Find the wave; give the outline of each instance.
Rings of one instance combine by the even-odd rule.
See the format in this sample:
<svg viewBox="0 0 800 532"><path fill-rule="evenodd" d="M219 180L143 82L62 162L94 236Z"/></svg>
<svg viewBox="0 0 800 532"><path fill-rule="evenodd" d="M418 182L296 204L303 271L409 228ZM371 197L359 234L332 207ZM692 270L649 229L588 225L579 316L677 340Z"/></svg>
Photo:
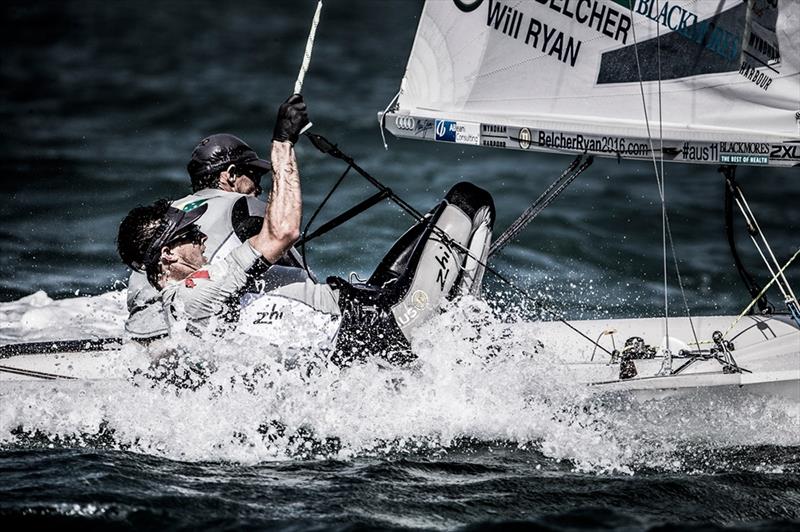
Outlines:
<svg viewBox="0 0 800 532"><path fill-rule="evenodd" d="M298 330L293 341L279 344L241 334L198 338L187 333L145 347L131 342L108 354L105 379L89 381L0 383L0 446L109 447L186 461L230 461L250 464L262 461L426 454L495 446L536 452L579 471L634 473L647 470L708 471L736 461L736 449L751 447L782 448L800 446L800 419L797 406L774 399L741 396L721 397L712 401L699 396L643 402L594 395L576 379L564 362L575 360L580 350L570 348L572 338L554 338L539 322L521 317L526 314L497 300L490 303L465 297L421 328L412 343L418 359L407 367L395 367L375 357L343 369L328 362L328 352ZM29 341L55 337L119 334L125 314L123 292L113 292L99 296L52 301L43 292L0 306L4 341ZM786 463L785 453L769 453L757 466L766 471L797 467Z"/></svg>

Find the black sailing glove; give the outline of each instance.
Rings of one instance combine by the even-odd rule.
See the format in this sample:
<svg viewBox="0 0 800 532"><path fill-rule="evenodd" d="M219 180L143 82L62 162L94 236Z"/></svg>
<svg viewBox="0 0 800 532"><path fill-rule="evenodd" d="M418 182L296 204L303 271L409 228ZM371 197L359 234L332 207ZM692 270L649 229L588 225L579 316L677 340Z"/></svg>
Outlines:
<svg viewBox="0 0 800 532"><path fill-rule="evenodd" d="M302 95L298 94L292 94L279 108L273 135L273 141L288 141L294 144L297 142L299 135L302 130L309 122L307 111Z"/></svg>

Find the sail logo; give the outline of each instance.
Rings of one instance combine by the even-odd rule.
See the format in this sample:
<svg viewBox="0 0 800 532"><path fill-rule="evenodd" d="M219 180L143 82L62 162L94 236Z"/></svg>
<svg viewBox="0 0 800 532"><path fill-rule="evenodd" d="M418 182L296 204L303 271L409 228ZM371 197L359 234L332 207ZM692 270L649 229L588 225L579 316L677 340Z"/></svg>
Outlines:
<svg viewBox="0 0 800 532"><path fill-rule="evenodd" d="M469 122L461 122L437 119L435 122L435 141L450 142L461 144L480 145L480 124Z"/></svg>
<svg viewBox="0 0 800 532"><path fill-rule="evenodd" d="M770 152L770 147L768 143L745 142L733 142L723 141L719 143L720 145L720 151L725 153L746 154L757 154L766 155Z"/></svg>
<svg viewBox="0 0 800 532"><path fill-rule="evenodd" d="M398 129L405 130L413 130L416 126L416 121L414 117L408 116L397 116L395 119L395 124Z"/></svg>
<svg viewBox="0 0 800 532"><path fill-rule="evenodd" d="M728 61L737 61L740 51L740 39L730 31L723 27L724 23L720 17L714 17L701 21L698 16L674 2L665 1L660 3L655 0L636 0L633 11L683 36Z"/></svg>
<svg viewBox="0 0 800 532"><path fill-rule="evenodd" d="M616 83L636 83L643 81L669 80L710 74L734 72L740 69L742 55L750 55L739 36L741 29L737 29L738 25L749 16L748 3L743 2L723 10L719 10L701 20L699 15L688 10L673 0L625 0L626 5L630 2L634 13L672 31L646 39L632 45L603 52L597 79L597 84ZM642 61L640 69L631 69L629 65L636 64L636 56L653 59ZM767 80L759 76L755 82L762 88L768 87ZM742 75L756 77L746 67Z"/></svg>
<svg viewBox="0 0 800 532"><path fill-rule="evenodd" d="M745 154L721 153L719 163L728 164L764 165L769 165L769 158L763 155Z"/></svg>
<svg viewBox="0 0 800 532"><path fill-rule="evenodd" d="M739 74L753 83L766 92L773 81L772 77L765 73L757 70L758 67L751 64L747 61L743 59L739 72ZM766 68L771 68L768 64Z"/></svg>
<svg viewBox="0 0 800 532"><path fill-rule="evenodd" d="M471 13L481 6L486 5L486 26L512 39L522 42L526 45L574 68L578 61L583 41L570 34L564 25L572 26L574 21L618 42L627 44L629 32L632 28L632 19L623 11L618 10L600 0L534 0L507 5L498 0L472 0L453 0L456 7L463 13ZM570 20L570 22L553 20L549 9ZM536 18L529 13L536 12Z"/></svg>
<svg viewBox="0 0 800 532"><path fill-rule="evenodd" d="M526 150L530 148L532 138L530 130L527 128L521 128L519 132L518 139L519 145L521 149Z"/></svg>
<svg viewBox="0 0 800 532"><path fill-rule="evenodd" d="M771 150L769 155L771 159L785 160L796 161L800 162L800 144L795 145L781 144L773 144L770 148Z"/></svg>
<svg viewBox="0 0 800 532"><path fill-rule="evenodd" d="M484 0L453 0L457 8L463 12L471 12L478 8L482 4Z"/></svg>
<svg viewBox="0 0 800 532"><path fill-rule="evenodd" d="M435 120L435 141L455 142L455 130L456 122L452 121L442 120Z"/></svg>
<svg viewBox="0 0 800 532"><path fill-rule="evenodd" d="M707 144L684 142L684 143L680 152L683 161L711 162L719 160L719 147L717 143Z"/></svg>

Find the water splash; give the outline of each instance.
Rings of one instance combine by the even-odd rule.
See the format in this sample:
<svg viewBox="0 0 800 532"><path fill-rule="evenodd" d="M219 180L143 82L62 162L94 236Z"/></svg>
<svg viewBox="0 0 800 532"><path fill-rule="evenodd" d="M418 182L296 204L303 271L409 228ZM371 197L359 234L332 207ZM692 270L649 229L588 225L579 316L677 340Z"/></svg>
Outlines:
<svg viewBox="0 0 800 532"><path fill-rule="evenodd" d="M632 473L643 470L704 471L731 462L729 449L744 446L800 446L800 424L796 406L759 397L693 397L637 403L621 398L597 397L573 375L564 363L576 354L559 343L557 350L542 342L541 325L477 300L464 298L420 329L412 344L419 358L411 367L397 368L375 358L345 369L329 364L326 352L297 340L291 344L276 345L243 334L200 338L185 333L144 347L131 343L108 355L106 379L93 381L2 384L0 388L0 441L4 445L103 445L181 460L253 463L271 460L427 453L446 453L450 449L493 442L508 447L539 452L557 462L566 460L575 470ZM17 320L35 308L40 313L69 308L79 330L91 325L106 333L125 315L120 295L46 302L43 295L0 306L7 319ZM41 336L42 330L15 328L16 339ZM758 467L783 467L769 462Z"/></svg>

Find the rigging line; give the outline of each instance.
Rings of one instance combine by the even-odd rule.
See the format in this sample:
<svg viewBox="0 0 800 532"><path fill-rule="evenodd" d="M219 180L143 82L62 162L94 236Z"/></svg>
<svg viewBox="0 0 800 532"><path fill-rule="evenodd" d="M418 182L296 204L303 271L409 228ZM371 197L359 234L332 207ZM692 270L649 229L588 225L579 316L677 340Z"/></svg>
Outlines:
<svg viewBox="0 0 800 532"><path fill-rule="evenodd" d="M563 324L595 346L595 349L600 349L613 358L614 354L587 335L578 329L561 316L561 313L550 308L531 296L524 290L513 283L493 268L483 263L479 259L475 259L478 263L512 289L537 306L554 317L558 321Z"/></svg>
<svg viewBox="0 0 800 532"><path fill-rule="evenodd" d="M592 156L579 167L578 166L582 159L583 155L578 155L554 182L499 236L491 246L489 252L489 257L501 250L513 239L543 210L579 175L592 163Z"/></svg>
<svg viewBox="0 0 800 532"><path fill-rule="evenodd" d="M688 304L678 264L677 255L675 249L671 231L671 228L667 218L666 228L671 249L678 282L686 313L695 342L699 347L699 340L693 321Z"/></svg>
<svg viewBox="0 0 800 532"><path fill-rule="evenodd" d="M642 106L646 128L657 185L662 207L662 238L664 235L664 228L663 228L665 204L664 191L655 154L650 126L644 90L638 46L638 40L636 36L635 23L631 25L634 44L634 51L637 69ZM666 276L666 241L663 237L664 270L665 268L664 279L665 327L666 347L669 351L669 333L667 279ZM632 5L634 3L630 2L629 8L631 19L634 18ZM658 22L656 22L657 30L658 32Z"/></svg>
<svg viewBox="0 0 800 532"><path fill-rule="evenodd" d="M539 308L548 313L558 321L563 324L595 346L595 351L597 347L613 358L614 354L564 319L560 311L556 311L530 295L529 293L518 286L485 262L471 253L469 249L454 240L440 228L432 226L433 231L445 242L450 245L460 249L468 256L474 260L503 283ZM400 199L396 197L390 197L391 200Z"/></svg>
<svg viewBox="0 0 800 532"><path fill-rule="evenodd" d="M661 190L662 210L662 224L663 268L665 303L665 316L667 315L668 303L667 297L668 291L667 280L668 276L666 242L669 241L673 261L684 307L695 342L699 345L699 341L693 321L686 296L673 239L666 206L666 179L664 167L664 155L662 81L660 35L660 24L656 23L657 37L657 68L659 124L659 162L661 178L659 184ZM666 326L667 348L669 348L668 322ZM659 11L658 0L656 0L656 10Z"/></svg>
<svg viewBox="0 0 800 532"><path fill-rule="evenodd" d="M753 224L769 254L772 259L774 266L779 266L780 264L777 260L771 248L752 211L749 206L749 204L743 194L739 194L740 198L746 209ZM788 281L784 275L781 275L781 279L789 295L796 301L796 297Z"/></svg>
<svg viewBox="0 0 800 532"><path fill-rule="evenodd" d="M0 365L0 372L8 373L47 380L76 380L76 377L55 374L43 372L10 366Z"/></svg>
<svg viewBox="0 0 800 532"><path fill-rule="evenodd" d="M767 241L745 199L741 189L737 186L735 192L734 200L739 208L748 226L748 232L755 247L765 264L770 274L774 274L780 265L771 250ZM778 287L786 302L797 301L785 276L781 275L778 283ZM773 263L769 262L756 239L756 235L760 236L762 242L770 253Z"/></svg>
<svg viewBox="0 0 800 532"><path fill-rule="evenodd" d="M401 86L396 94L389 103L384 110L380 115L379 122L381 137L384 149L388 151L388 144L386 140L385 133L385 127L386 115L389 111L395 104L399 98L400 95L403 90L403 83L401 80Z"/></svg>
<svg viewBox="0 0 800 532"><path fill-rule="evenodd" d="M661 79L660 44L660 27L656 22L658 52L657 56L658 72L658 94L659 110L660 152L661 170L660 174L655 154L644 92L643 81L635 28L636 24L632 24L632 31L639 84L645 122L654 170L662 206L662 248L664 279L665 334L667 350L669 347L669 333L668 294L666 244L668 236L676 270L676 275L681 286L683 285L679 270L677 266L678 262L666 208L664 180L663 137L663 117ZM683 300L692 329L695 330L688 308L688 302L685 297L685 290L681 290ZM632 2L629 6L630 15L633 19Z"/></svg>
<svg viewBox="0 0 800 532"><path fill-rule="evenodd" d="M348 165L337 181L320 204L316 209L303 229L301 240L301 251L303 263L303 266L310 278L312 278L306 257L306 251L307 233L311 224L316 218L324 206L348 174L352 166Z"/></svg>
<svg viewBox="0 0 800 532"><path fill-rule="evenodd" d="M662 220L662 246L663 268L664 290L665 324L666 347L669 352L668 293L667 237L667 232L671 233L668 220L666 208L666 178L664 170L663 143L663 118L662 95L661 49L660 44L660 29L661 25L656 20L657 46L657 63L658 83L657 87L658 101L659 125L659 146L660 152L659 159L660 163ZM670 240L671 247L675 264L677 265L677 260L674 249L674 243ZM656 0L656 9L660 12L659 0ZM681 286L679 271L676 271ZM692 318L689 316L690 324ZM681 293L684 293L681 288ZM655 159L655 152L653 156Z"/></svg>
<svg viewBox="0 0 800 532"><path fill-rule="evenodd" d="M742 212L748 224L752 230L748 232L755 247L771 275L776 275L772 265L768 260L755 237L754 233L758 232L757 227L753 224L751 219L745 211L738 197L735 201ZM778 287L785 300L789 300L789 296L785 290L783 284L779 281Z"/></svg>
<svg viewBox="0 0 800 532"><path fill-rule="evenodd" d="M778 278L800 254L800 247L798 249L779 271L774 274L770 280L761 291L745 308L728 328L723 335L724 338L729 334L740 320L749 313L752 308Z"/></svg>
<svg viewBox="0 0 800 532"><path fill-rule="evenodd" d="M770 264L763 252L755 237L758 234L765 246L769 248L769 244L759 226L752 211L749 206L740 187L733 181L731 177L726 175L727 185L733 199L740 211L744 219L747 226L747 230L756 249L769 270L770 274L774 273L773 267L777 270L780 265L769 249L774 264ZM778 287L786 302L796 300L789 284L784 275L779 280ZM784 283L789 291L788 295L784 287Z"/></svg>
<svg viewBox="0 0 800 532"><path fill-rule="evenodd" d="M734 234L733 205L736 192L735 185L736 181L735 174L735 166L729 166L725 165L718 168L725 178L724 189L724 221L726 236L733 260L739 275L752 298L759 292L761 288L754 278L749 274L742 261L737 248ZM761 314L771 313L774 309L766 296L762 296L759 301L758 307Z"/></svg>
<svg viewBox="0 0 800 532"><path fill-rule="evenodd" d="M317 4L304 51L303 59L294 88L294 94L301 94L305 76L308 70L313 49L316 32L319 23L320 15L323 4L322 0L319 0ZM303 129L307 130L310 126L309 124Z"/></svg>
<svg viewBox="0 0 800 532"><path fill-rule="evenodd" d="M782 280L786 282L785 278L779 268L778 262L774 265L770 264L758 243L754 235L751 235L751 239L753 243L771 275L778 277L778 281ZM784 286L783 282L777 282L777 286L784 298L784 301L793 317L796 311L797 305L797 301L793 294L789 285ZM798 320L798 324L800 327L800 320ZM778 271L773 270L774 266ZM789 291L787 294L787 288Z"/></svg>
<svg viewBox="0 0 800 532"><path fill-rule="evenodd" d="M497 238L489 250L489 256L491 256L504 248L509 241L514 238L560 194L585 168L581 168L578 172L571 173L582 156L578 156L561 175L528 208Z"/></svg>
<svg viewBox="0 0 800 532"><path fill-rule="evenodd" d="M381 191L376 192L376 193L322 224L310 234L303 236L299 243L303 244L321 236L338 227L348 221L354 218L388 197L388 193Z"/></svg>
<svg viewBox="0 0 800 532"><path fill-rule="evenodd" d="M684 307L695 341L699 342L686 296L671 230L671 226L666 208L666 179L664 167L664 153L662 83L660 34L660 24L657 24L657 53L658 87L659 129L659 156L662 196L662 234L663 244L665 305L666 307L667 281L667 264L666 241L669 241L672 257ZM659 8L657 0L657 10ZM667 343L669 337L667 333Z"/></svg>
<svg viewBox="0 0 800 532"><path fill-rule="evenodd" d="M666 350L670 352L669 319L668 285L667 246L667 236L666 197L664 167L663 166L663 137L661 99L661 89L660 34L660 24L656 20L657 46L658 92L659 116L659 128L661 143L661 151L660 180L658 179L659 173L657 170L656 174L660 189L662 224L662 249L664 296L664 303ZM656 0L656 10L660 10L659 0ZM655 166L656 161L654 151L653 154L653 161ZM640 84L642 83L640 73Z"/></svg>

